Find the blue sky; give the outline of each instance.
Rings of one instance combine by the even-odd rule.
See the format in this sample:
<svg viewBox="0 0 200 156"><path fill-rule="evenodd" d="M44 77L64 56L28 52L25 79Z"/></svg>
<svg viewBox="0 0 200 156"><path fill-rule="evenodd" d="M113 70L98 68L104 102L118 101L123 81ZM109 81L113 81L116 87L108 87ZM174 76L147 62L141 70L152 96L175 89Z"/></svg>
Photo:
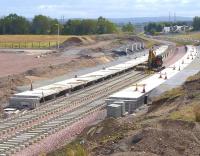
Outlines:
<svg viewBox="0 0 200 156"><path fill-rule="evenodd" d="M192 17L196 15L200 15L200 4L198 0L2 0L0 7L0 16L8 15L10 13L16 13L30 18L38 14L42 14L57 18L60 18L61 16L65 16L65 18L96 18L100 16L103 16L107 18L117 18L140 17L147 17L164 16L168 16L169 12L173 13L176 12L177 16L181 16Z"/></svg>

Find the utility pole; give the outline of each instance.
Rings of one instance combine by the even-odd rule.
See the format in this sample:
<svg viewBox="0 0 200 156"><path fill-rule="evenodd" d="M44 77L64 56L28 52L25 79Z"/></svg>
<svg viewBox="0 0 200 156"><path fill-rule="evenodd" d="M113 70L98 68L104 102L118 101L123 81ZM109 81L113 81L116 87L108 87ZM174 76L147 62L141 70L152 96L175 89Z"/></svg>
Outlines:
<svg viewBox="0 0 200 156"><path fill-rule="evenodd" d="M57 48L59 49L60 48L60 44L59 40L60 32L59 23L55 25L57 25Z"/></svg>
<svg viewBox="0 0 200 156"><path fill-rule="evenodd" d="M171 13L169 11L169 23L171 20Z"/></svg>
<svg viewBox="0 0 200 156"><path fill-rule="evenodd" d="M176 21L176 12L174 12L174 24Z"/></svg>

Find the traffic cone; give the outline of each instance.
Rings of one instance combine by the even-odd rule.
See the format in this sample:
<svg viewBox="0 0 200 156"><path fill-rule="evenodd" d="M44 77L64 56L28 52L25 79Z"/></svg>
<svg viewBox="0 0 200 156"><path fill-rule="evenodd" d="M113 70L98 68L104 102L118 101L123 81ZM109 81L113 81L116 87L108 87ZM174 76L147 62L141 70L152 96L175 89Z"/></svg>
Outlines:
<svg viewBox="0 0 200 156"><path fill-rule="evenodd" d="M162 78L162 75L160 71L160 75L159 78Z"/></svg>
<svg viewBox="0 0 200 156"><path fill-rule="evenodd" d="M145 93L146 92L145 87L145 85L143 85L143 89L142 93Z"/></svg>
<svg viewBox="0 0 200 156"><path fill-rule="evenodd" d="M30 91L33 91L33 85L31 80L31 84Z"/></svg>
<svg viewBox="0 0 200 156"><path fill-rule="evenodd" d="M167 73L165 73L165 81L167 78Z"/></svg>
<svg viewBox="0 0 200 156"><path fill-rule="evenodd" d="M135 91L138 91L138 85L136 83L136 87Z"/></svg>

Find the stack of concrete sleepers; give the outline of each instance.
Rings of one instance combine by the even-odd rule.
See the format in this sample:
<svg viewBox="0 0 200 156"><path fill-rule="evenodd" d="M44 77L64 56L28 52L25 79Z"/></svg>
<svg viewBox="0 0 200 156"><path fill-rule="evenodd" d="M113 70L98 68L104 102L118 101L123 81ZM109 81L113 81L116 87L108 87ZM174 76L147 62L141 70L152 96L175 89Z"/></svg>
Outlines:
<svg viewBox="0 0 200 156"><path fill-rule="evenodd" d="M122 101L117 101L111 104L107 105L107 116L110 117L118 118L124 116L126 113L125 107L125 103Z"/></svg>

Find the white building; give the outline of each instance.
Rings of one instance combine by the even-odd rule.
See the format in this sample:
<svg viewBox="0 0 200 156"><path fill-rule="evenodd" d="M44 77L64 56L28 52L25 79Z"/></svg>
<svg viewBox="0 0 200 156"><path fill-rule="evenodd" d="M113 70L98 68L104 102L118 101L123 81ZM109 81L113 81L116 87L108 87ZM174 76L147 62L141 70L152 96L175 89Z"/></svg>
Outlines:
<svg viewBox="0 0 200 156"><path fill-rule="evenodd" d="M169 33L183 33L192 29L192 27L183 25L184 26L180 26L176 25L175 26L165 27L163 29L163 33L166 33L164 34Z"/></svg>
<svg viewBox="0 0 200 156"><path fill-rule="evenodd" d="M170 27L164 27L163 29L163 33L169 33L170 31Z"/></svg>

